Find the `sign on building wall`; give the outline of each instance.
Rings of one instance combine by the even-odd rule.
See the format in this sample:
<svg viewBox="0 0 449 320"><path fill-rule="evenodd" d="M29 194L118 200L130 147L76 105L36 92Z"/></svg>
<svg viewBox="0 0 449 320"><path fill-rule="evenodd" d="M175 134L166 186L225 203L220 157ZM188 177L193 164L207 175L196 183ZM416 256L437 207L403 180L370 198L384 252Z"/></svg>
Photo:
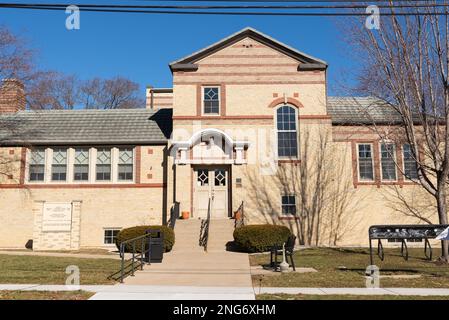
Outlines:
<svg viewBox="0 0 449 320"><path fill-rule="evenodd" d="M49 203L45 202L43 207L42 232L55 231L71 231L72 219L72 203Z"/></svg>

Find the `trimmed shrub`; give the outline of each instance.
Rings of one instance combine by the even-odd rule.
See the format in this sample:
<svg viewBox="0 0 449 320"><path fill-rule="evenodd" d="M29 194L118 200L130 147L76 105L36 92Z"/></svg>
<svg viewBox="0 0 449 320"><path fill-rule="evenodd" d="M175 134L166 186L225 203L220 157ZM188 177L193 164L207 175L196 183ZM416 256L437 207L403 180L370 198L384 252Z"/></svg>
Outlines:
<svg viewBox="0 0 449 320"><path fill-rule="evenodd" d="M162 231L164 238L164 252L170 252L175 242L175 235L173 229L169 227L161 225L157 225L155 226L138 226L122 229L118 234L116 240L116 244L118 249L120 250L120 244L124 241L144 235L146 230L150 229L154 230L155 229L159 229ZM139 252L141 251L141 245L142 245L141 241L136 241L136 251ZM132 245L127 243L125 251L129 252L132 251Z"/></svg>
<svg viewBox="0 0 449 320"><path fill-rule="evenodd" d="M268 224L264 225L248 225L235 229L233 234L235 243L240 250L247 252L260 252L269 251L272 246L277 245L282 246L282 244L286 242L291 233L291 231L285 226L273 225Z"/></svg>

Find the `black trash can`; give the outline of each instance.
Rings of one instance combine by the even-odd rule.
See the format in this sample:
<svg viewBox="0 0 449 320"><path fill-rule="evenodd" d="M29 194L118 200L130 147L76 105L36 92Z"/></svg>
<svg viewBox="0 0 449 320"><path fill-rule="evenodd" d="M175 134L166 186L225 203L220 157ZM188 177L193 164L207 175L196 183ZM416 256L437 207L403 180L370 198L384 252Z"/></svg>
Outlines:
<svg viewBox="0 0 449 320"><path fill-rule="evenodd" d="M150 229L146 230L147 235L149 232L151 235L148 239L148 243L145 248L149 248L149 253L146 249L145 258L146 262L155 263L161 263L163 259L164 247L164 237L163 232L159 229Z"/></svg>

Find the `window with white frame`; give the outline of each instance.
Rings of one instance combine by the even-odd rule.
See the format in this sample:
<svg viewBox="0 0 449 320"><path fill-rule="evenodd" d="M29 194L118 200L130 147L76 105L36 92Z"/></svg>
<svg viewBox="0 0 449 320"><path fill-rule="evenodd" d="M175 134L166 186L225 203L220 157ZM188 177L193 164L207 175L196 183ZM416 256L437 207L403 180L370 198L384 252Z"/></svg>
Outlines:
<svg viewBox="0 0 449 320"><path fill-rule="evenodd" d="M133 148L120 148L119 150L118 163L118 180L123 181L133 180Z"/></svg>
<svg viewBox="0 0 449 320"><path fill-rule="evenodd" d="M278 157L291 157L296 158L298 155L297 123L296 109L287 105L283 105L277 109L276 113L276 117L278 150Z"/></svg>
<svg viewBox="0 0 449 320"><path fill-rule="evenodd" d="M54 148L53 150L52 165L51 173L52 181L66 181L67 177L67 148Z"/></svg>
<svg viewBox="0 0 449 320"><path fill-rule="evenodd" d="M374 179L373 164L373 159L372 144L358 144L358 158L359 180L362 181L373 181Z"/></svg>
<svg viewBox="0 0 449 320"><path fill-rule="evenodd" d="M89 149L87 148L76 148L75 150L74 161L74 181L88 181L89 179Z"/></svg>
<svg viewBox="0 0 449 320"><path fill-rule="evenodd" d="M414 180L418 179L417 167L417 163L416 159L413 155L410 144L403 144L403 156L404 174L407 179Z"/></svg>
<svg viewBox="0 0 449 320"><path fill-rule="evenodd" d="M380 152L381 154L381 162L382 180L387 181L395 181L396 179L396 175L395 152L395 148L394 144L390 143L382 143Z"/></svg>
<svg viewBox="0 0 449 320"><path fill-rule="evenodd" d="M203 87L203 113L206 114L214 114L218 115L220 111L220 91L219 87Z"/></svg>
<svg viewBox="0 0 449 320"><path fill-rule="evenodd" d="M293 194L286 194L281 196L281 206L282 214L285 215L296 215L297 210L296 209L296 196Z"/></svg>
<svg viewBox="0 0 449 320"><path fill-rule="evenodd" d="M98 148L97 151L96 173L96 180L99 181L110 181L111 179L111 169L112 165L111 158L111 148Z"/></svg>
<svg viewBox="0 0 449 320"><path fill-rule="evenodd" d="M30 151L29 173L29 181L44 181L45 175L45 148L38 148Z"/></svg>
<svg viewBox="0 0 449 320"><path fill-rule="evenodd" d="M121 229L119 228L107 228L109 229L104 229L104 244L115 244L116 242L117 236Z"/></svg>

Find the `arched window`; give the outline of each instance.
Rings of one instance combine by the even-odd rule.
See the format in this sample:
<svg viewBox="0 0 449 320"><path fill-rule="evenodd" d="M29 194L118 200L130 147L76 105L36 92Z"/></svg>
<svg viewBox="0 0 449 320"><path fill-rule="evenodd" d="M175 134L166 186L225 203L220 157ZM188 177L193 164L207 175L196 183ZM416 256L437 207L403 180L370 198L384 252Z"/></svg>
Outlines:
<svg viewBox="0 0 449 320"><path fill-rule="evenodd" d="M287 105L283 105L277 109L276 120L277 118L277 131L278 153L278 157L297 157L298 155L297 123L297 117L295 108Z"/></svg>

